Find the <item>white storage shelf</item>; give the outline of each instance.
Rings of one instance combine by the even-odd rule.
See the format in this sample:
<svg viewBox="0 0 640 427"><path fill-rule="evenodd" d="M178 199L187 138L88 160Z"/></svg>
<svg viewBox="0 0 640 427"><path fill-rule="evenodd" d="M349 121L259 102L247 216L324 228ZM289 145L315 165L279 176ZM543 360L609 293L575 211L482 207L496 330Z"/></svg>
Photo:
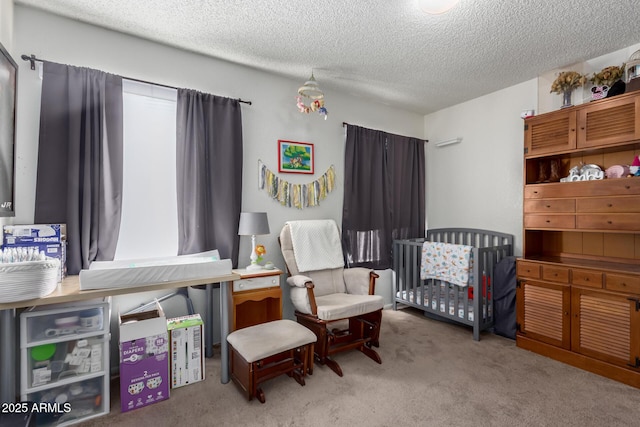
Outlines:
<svg viewBox="0 0 640 427"><path fill-rule="evenodd" d="M37 414L37 425L68 425L108 413L110 408L109 397L109 321L110 315L108 302L79 302L66 305L49 306L24 312L20 315L21 361L21 400L49 405L51 409Z"/></svg>

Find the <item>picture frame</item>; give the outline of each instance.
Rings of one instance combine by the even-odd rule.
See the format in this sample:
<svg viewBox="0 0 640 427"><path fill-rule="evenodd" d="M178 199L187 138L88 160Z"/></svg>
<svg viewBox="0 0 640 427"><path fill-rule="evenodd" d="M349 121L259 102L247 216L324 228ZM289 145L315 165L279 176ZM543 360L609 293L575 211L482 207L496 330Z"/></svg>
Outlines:
<svg viewBox="0 0 640 427"><path fill-rule="evenodd" d="M18 67L16 63L2 44L0 44L0 217L10 217L15 216L14 196L15 194L15 164L16 108L17 77Z"/></svg>
<svg viewBox="0 0 640 427"><path fill-rule="evenodd" d="M278 171L281 173L289 173L310 174L314 174L314 145L310 143L290 141L288 140L278 140Z"/></svg>

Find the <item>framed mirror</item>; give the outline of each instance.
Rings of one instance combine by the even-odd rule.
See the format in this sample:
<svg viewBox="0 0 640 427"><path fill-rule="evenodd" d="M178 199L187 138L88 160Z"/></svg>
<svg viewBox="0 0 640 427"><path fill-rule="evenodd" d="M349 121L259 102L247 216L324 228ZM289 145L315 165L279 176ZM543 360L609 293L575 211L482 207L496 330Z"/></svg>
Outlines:
<svg viewBox="0 0 640 427"><path fill-rule="evenodd" d="M7 50L0 43L0 216L4 217L15 216L14 200L15 186L15 144L16 110L17 73L18 67L16 63L9 54Z"/></svg>

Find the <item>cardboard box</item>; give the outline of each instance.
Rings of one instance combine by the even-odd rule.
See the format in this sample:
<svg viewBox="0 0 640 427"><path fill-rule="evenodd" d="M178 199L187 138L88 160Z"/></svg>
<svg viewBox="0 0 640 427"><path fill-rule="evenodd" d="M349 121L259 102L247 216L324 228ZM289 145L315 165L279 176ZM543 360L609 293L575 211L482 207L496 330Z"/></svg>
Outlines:
<svg viewBox="0 0 640 427"><path fill-rule="evenodd" d="M204 357L204 324L199 314L192 315L173 318L167 320L167 327L169 335L170 351L170 368L171 388L175 388L204 380L205 376Z"/></svg>
<svg viewBox="0 0 640 427"><path fill-rule="evenodd" d="M120 326L119 330L120 384L121 412L125 412L140 408L169 398L169 365L167 324L165 316L160 305L156 303L156 308L150 311L119 316Z"/></svg>
<svg viewBox="0 0 640 427"><path fill-rule="evenodd" d="M3 230L3 246L9 246L13 245L24 246L27 244L43 244L60 243L66 239L66 224L35 224L33 225L4 225Z"/></svg>

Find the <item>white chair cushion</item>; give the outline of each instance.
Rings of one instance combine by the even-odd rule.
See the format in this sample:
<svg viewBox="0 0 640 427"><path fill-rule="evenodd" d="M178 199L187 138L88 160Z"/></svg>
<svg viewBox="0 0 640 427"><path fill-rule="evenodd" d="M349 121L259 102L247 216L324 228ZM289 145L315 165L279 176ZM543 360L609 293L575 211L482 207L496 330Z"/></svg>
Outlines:
<svg viewBox="0 0 640 427"><path fill-rule="evenodd" d="M320 297L316 297L317 309L317 314L319 319L329 321L342 319L369 313L383 308L384 304L384 300L382 296L376 295L358 295L342 293L326 295Z"/></svg>
<svg viewBox="0 0 640 427"><path fill-rule="evenodd" d="M308 296L308 292L306 288L294 287L290 287L290 298L293 305L296 310L304 314L312 314L312 310Z"/></svg>
<svg viewBox="0 0 640 427"><path fill-rule="evenodd" d="M284 319L256 325L237 330L227 336L227 340L231 346L237 350L248 363L252 363L270 356L295 348L309 344L317 340L316 335L305 327L292 320Z"/></svg>

